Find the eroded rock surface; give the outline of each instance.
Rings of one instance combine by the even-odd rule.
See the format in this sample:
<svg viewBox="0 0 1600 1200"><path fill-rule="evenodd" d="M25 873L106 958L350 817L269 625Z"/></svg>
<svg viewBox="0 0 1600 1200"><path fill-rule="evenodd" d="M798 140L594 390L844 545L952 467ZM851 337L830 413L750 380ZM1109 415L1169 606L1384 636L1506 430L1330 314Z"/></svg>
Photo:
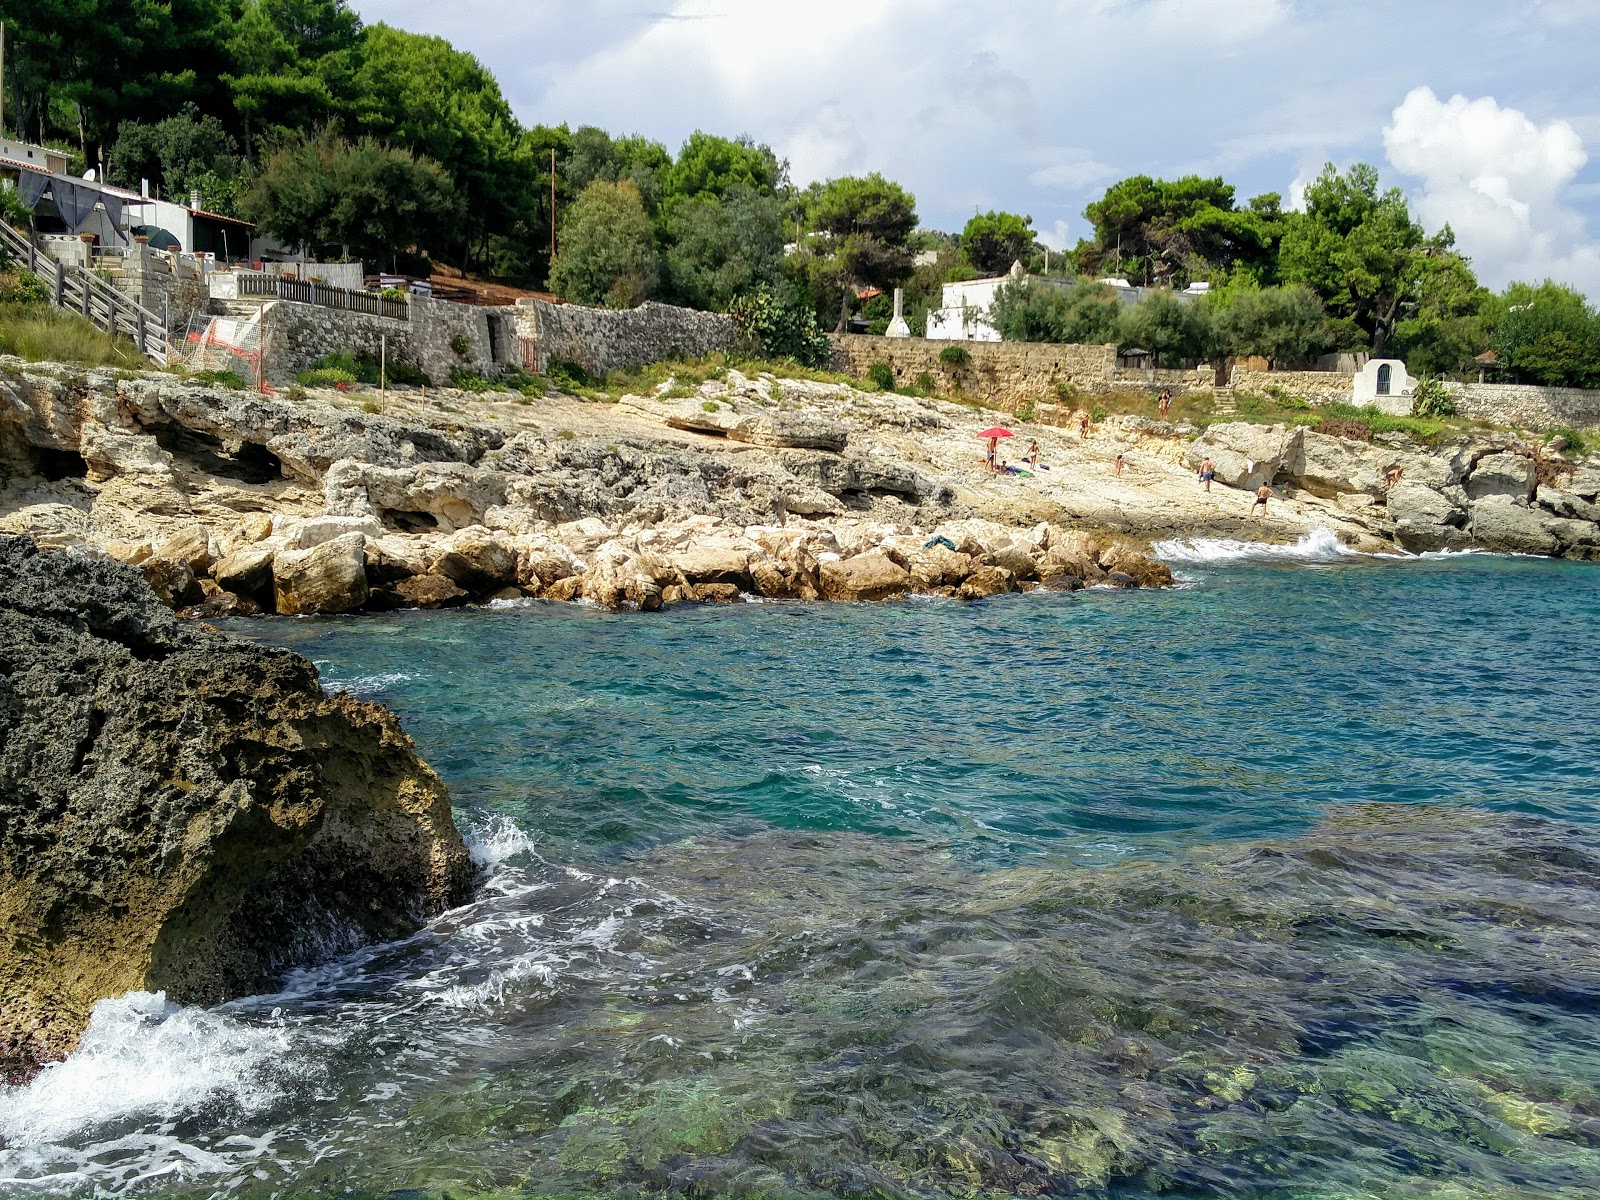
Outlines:
<svg viewBox="0 0 1600 1200"><path fill-rule="evenodd" d="M377 704L324 693L313 664L292 652L263 647L178 620L157 601L137 569L80 553L41 554L27 539L0 537L0 1074L14 1081L71 1050L96 1000L136 990L161 990L181 1002L207 1004L259 990L286 968L413 932L426 917L465 900L473 871L443 783L419 758L393 715Z"/></svg>

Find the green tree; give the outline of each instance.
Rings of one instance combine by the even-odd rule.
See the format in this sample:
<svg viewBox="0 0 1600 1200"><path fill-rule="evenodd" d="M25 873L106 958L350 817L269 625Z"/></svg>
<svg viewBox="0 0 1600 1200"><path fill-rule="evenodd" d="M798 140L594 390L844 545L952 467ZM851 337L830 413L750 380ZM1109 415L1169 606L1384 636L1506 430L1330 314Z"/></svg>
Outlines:
<svg viewBox="0 0 1600 1200"><path fill-rule="evenodd" d="M583 126L572 132L560 171L561 182L574 197L596 180L614 182L628 180L637 187L648 212L655 213L661 198L664 178L672 166L671 156L662 144L637 135L614 137L596 126Z"/></svg>
<svg viewBox="0 0 1600 1200"><path fill-rule="evenodd" d="M887 291L905 281L912 273L913 257L908 241L917 224L914 196L899 185L874 172L863 177L845 177L812 186L802 201L806 224L819 235L798 264L822 313L837 310L841 332L856 289L874 287Z"/></svg>
<svg viewBox="0 0 1600 1200"><path fill-rule="evenodd" d="M1498 369L1516 381L1556 387L1600 387L1600 319L1580 292L1547 279L1543 284L1513 283L1487 306L1488 320L1492 327L1492 346L1498 358Z"/></svg>
<svg viewBox="0 0 1600 1200"><path fill-rule="evenodd" d="M613 183L598 179L584 190L560 224L557 255L551 274L551 286L565 299L582 304L604 304L609 307L631 307L646 298L656 285L658 270L657 250L652 226L636 185L629 181Z"/></svg>
<svg viewBox="0 0 1600 1200"><path fill-rule="evenodd" d="M1106 344L1118 340L1123 305L1111 287L1081 280L1068 290L1025 279L1000 286L990 310L989 319L1005 340L1081 344Z"/></svg>
<svg viewBox="0 0 1600 1200"><path fill-rule="evenodd" d="M708 196L689 199L676 206L666 220L668 243L662 262L662 294L670 302L705 310L725 311L737 296L759 290L779 291L784 277L783 204L773 195L746 188L732 188L720 199Z"/></svg>
<svg viewBox="0 0 1600 1200"><path fill-rule="evenodd" d="M757 346L764 357L771 359L787 358L812 367L825 366L831 357L831 344L816 322L815 315L809 307L793 299L783 299L769 288L761 287L736 299L730 311L741 332Z"/></svg>
<svg viewBox="0 0 1600 1200"><path fill-rule="evenodd" d="M366 261L387 262L396 251L413 248L424 254L446 244L461 215L460 203L448 176L438 164L399 148L385 146L369 138L349 142L329 127L314 136L289 140L267 158L239 206L246 217L290 247L311 249L319 258L338 258L347 252Z"/></svg>
<svg viewBox="0 0 1600 1200"><path fill-rule="evenodd" d="M1003 274L1017 261L1027 262L1034 248L1035 238L1031 216L1021 216L1006 212L992 211L971 217L960 237L960 248L977 272L991 276Z"/></svg>
<svg viewBox="0 0 1600 1200"><path fill-rule="evenodd" d="M787 182L787 164L778 158L770 148L745 137L730 140L697 130L683 145L676 160L664 171L663 188L667 206L681 199L711 197L720 198L735 188L775 193Z"/></svg>
<svg viewBox="0 0 1600 1200"><path fill-rule="evenodd" d="M342 0L244 0L226 33L225 46L230 67L223 78L243 127L245 155L253 158L262 139L302 134L342 114L353 89L352 78L360 53L361 22Z"/></svg>
<svg viewBox="0 0 1600 1200"><path fill-rule="evenodd" d="M1208 349L1209 335L1204 314L1198 305L1183 303L1168 291L1154 291L1123 312L1119 321L1118 340L1123 351L1138 348L1151 352L1158 367L1164 358L1169 364L1203 357Z"/></svg>
<svg viewBox="0 0 1600 1200"><path fill-rule="evenodd" d="M442 38L413 34L380 24L366 27L361 38L361 62L354 76L353 122L363 132L438 162L450 176L464 206L454 256L463 270L489 259L491 231L510 227L537 202L533 185L535 170L519 127L493 76L472 56L456 50Z"/></svg>
<svg viewBox="0 0 1600 1200"><path fill-rule="evenodd" d="M1405 360L1411 373L1424 377L1466 376L1477 371L1476 357L1489 347L1489 335L1484 319L1486 308L1493 300L1492 294L1479 283L1466 258L1452 252L1442 252L1424 258L1416 296L1396 325L1392 343L1393 354Z"/></svg>
<svg viewBox="0 0 1600 1200"><path fill-rule="evenodd" d="M1279 272L1285 282L1306 284L1321 298L1330 314L1368 343L1375 356L1384 356L1400 319L1419 294L1429 258L1449 252L1454 240L1448 226L1431 239L1411 217L1405 197L1396 187L1380 193L1377 169L1361 163L1342 174L1331 163L1306 191L1306 211L1290 219L1280 247Z"/></svg>
<svg viewBox="0 0 1600 1200"><path fill-rule="evenodd" d="M1268 275L1281 220L1278 197L1270 195L1254 199L1246 210L1236 208L1234 189L1220 178L1185 177L1172 182L1138 175L1111 186L1100 200L1090 204L1084 214L1094 227L1094 239L1081 241L1073 254L1079 271L1085 274L1115 274L1136 282L1170 283L1179 287L1194 279L1224 275L1244 267L1260 278Z"/></svg>
<svg viewBox="0 0 1600 1200"><path fill-rule="evenodd" d="M1319 299L1302 284L1263 289L1243 288L1225 294L1211 314L1215 327L1216 348L1229 355L1266 357L1274 368L1303 363L1326 350L1331 342L1326 313Z"/></svg>
<svg viewBox="0 0 1600 1200"><path fill-rule="evenodd" d="M218 117L202 114L190 103L174 115L150 124L134 121L123 121L111 156L108 177L112 182L137 189L142 179L147 179L165 196L180 197L212 180L230 180L244 169L236 141Z"/></svg>

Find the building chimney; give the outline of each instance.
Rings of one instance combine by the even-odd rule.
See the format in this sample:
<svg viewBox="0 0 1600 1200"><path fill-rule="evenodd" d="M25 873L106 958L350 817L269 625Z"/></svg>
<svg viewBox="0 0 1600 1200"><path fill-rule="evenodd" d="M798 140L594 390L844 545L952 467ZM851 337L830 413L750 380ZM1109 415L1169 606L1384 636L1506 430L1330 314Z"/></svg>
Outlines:
<svg viewBox="0 0 1600 1200"><path fill-rule="evenodd" d="M150 197L150 187L148 178L142 177L140 181L141 186L140 189L141 198L148 200Z"/></svg>
<svg viewBox="0 0 1600 1200"><path fill-rule="evenodd" d="M192 189L189 196L191 209L199 209L201 206L202 195L200 189Z"/></svg>

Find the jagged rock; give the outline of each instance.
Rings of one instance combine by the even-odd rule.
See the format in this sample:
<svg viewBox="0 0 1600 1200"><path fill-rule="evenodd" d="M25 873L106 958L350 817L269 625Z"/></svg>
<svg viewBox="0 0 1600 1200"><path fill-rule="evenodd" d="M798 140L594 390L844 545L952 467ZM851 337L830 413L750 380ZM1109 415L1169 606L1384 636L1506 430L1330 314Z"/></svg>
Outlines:
<svg viewBox="0 0 1600 1200"><path fill-rule="evenodd" d="M1210 426L1185 452L1186 464L1197 472L1207 457L1212 459L1217 481L1231 487L1252 490L1288 471L1302 459L1303 429L1260 425L1238 422Z"/></svg>
<svg viewBox="0 0 1600 1200"><path fill-rule="evenodd" d="M409 605L419 608L432 608L453 607L465 603L469 598L469 593L461 588L452 580L444 576L435 574L421 574L404 579L395 584L393 590Z"/></svg>
<svg viewBox="0 0 1600 1200"><path fill-rule="evenodd" d="M748 417L739 421L726 431L729 439L770 448L796 448L841 452L848 442L848 430L838 423L813 414L791 414L773 413Z"/></svg>
<svg viewBox="0 0 1600 1200"><path fill-rule="evenodd" d="M1509 453L1497 453L1484 456L1474 466L1464 482L1468 499L1474 502L1490 497L1506 497L1526 501L1533 497L1535 488L1535 468L1531 459L1525 456Z"/></svg>
<svg viewBox="0 0 1600 1200"><path fill-rule="evenodd" d="M919 588L925 591L935 591L941 588L959 586L973 570L973 559L968 555L952 551L940 545L925 549L919 549L912 557L908 568Z"/></svg>
<svg viewBox="0 0 1600 1200"><path fill-rule="evenodd" d="M1171 586L1173 582L1172 572L1167 565L1151 558L1137 549L1124 543L1116 543L1104 550L1100 557L1100 566L1110 575L1123 574L1133 578L1139 586L1153 588Z"/></svg>
<svg viewBox="0 0 1600 1200"><path fill-rule="evenodd" d="M1585 499L1573 492L1540 485L1536 494L1538 504L1559 516L1585 522L1600 522L1600 505Z"/></svg>
<svg viewBox="0 0 1600 1200"><path fill-rule="evenodd" d="M1139 584L1138 580L1131 575L1120 571L1112 571L1106 575L1104 583L1117 588L1128 589L1137 588Z"/></svg>
<svg viewBox="0 0 1600 1200"><path fill-rule="evenodd" d="M276 612L285 615L334 614L354 611L366 605L369 587L365 572L365 539L361 533L350 533L307 550L280 550L274 557L273 572Z"/></svg>
<svg viewBox="0 0 1600 1200"><path fill-rule="evenodd" d="M740 587L730 583L711 583L694 584L685 591L685 596L702 603L732 603L738 600L741 593Z"/></svg>
<svg viewBox="0 0 1600 1200"><path fill-rule="evenodd" d="M206 574L214 560L211 540L205 526L191 525L170 536L154 546L153 552L156 557L173 559L185 562L197 577Z"/></svg>
<svg viewBox="0 0 1600 1200"><path fill-rule="evenodd" d="M379 586L393 585L410 577L429 573L433 551L420 539L396 535L387 535L382 537L365 539L365 569L369 584Z"/></svg>
<svg viewBox="0 0 1600 1200"><path fill-rule="evenodd" d="M88 479L99 482L124 474L149 474L170 477L174 456L161 448L155 437L110 429L96 422L85 422L78 437L78 449L88 467Z"/></svg>
<svg viewBox="0 0 1600 1200"><path fill-rule="evenodd" d="M454 534L446 540L432 567L435 573L449 577L470 593L483 595L518 581L519 554L509 539L481 527L470 527Z"/></svg>
<svg viewBox="0 0 1600 1200"><path fill-rule="evenodd" d="M423 918L465 900L473 872L443 784L419 759L392 715L377 704L322 693L315 667L301 656L209 632L167 614L132 567L65 554L40 555L23 539L0 539L0 1074L15 1083L71 1050L96 1000L137 990L162 991L178 1002L206 1005L265 989L289 967L416 931Z"/></svg>
<svg viewBox="0 0 1600 1200"><path fill-rule="evenodd" d="M1024 547L1012 543L996 547L989 555L993 564L1005 568L1019 582L1038 579L1038 566L1033 557Z"/></svg>
<svg viewBox="0 0 1600 1200"><path fill-rule="evenodd" d="M189 564L179 559L152 557L144 560L139 566L148 586L158 599L170 609L177 609L197 603L204 599L204 595Z"/></svg>
<svg viewBox="0 0 1600 1200"><path fill-rule="evenodd" d="M1018 591L1016 576L1005 567L994 565L977 565L956 590L956 596L963 600L974 600Z"/></svg>
<svg viewBox="0 0 1600 1200"><path fill-rule="evenodd" d="M912 576L879 550L851 558L827 561L821 564L819 571L819 587L823 597L830 600L875 601L906 594L911 590Z"/></svg>
<svg viewBox="0 0 1600 1200"><path fill-rule="evenodd" d="M1539 513L1503 494L1491 494L1471 505L1471 532L1474 541L1483 548L1500 552L1551 555L1560 551L1560 541Z"/></svg>

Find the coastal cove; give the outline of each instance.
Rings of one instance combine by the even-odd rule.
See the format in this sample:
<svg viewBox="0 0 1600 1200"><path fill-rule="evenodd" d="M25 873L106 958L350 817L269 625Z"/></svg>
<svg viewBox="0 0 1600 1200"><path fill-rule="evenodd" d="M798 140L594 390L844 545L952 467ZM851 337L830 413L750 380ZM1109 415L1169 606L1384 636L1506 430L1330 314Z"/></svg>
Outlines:
<svg viewBox="0 0 1600 1200"><path fill-rule="evenodd" d="M637 1195L1076 1194L1127 1197L1574 1197L1600 1175L1600 752L1591 733L1600 680L1600 565L1484 555L1370 558L1310 536L1294 547L1164 543L1178 587L862 604L762 602L621 615L540 600L458 611L222 622L230 632L308 655L328 686L388 704L448 785L484 873L474 900L411 938L288 977L279 993L199 1011L136 996L103 1004L75 1057L0 1097L0 1182L6 1195Z"/></svg>

